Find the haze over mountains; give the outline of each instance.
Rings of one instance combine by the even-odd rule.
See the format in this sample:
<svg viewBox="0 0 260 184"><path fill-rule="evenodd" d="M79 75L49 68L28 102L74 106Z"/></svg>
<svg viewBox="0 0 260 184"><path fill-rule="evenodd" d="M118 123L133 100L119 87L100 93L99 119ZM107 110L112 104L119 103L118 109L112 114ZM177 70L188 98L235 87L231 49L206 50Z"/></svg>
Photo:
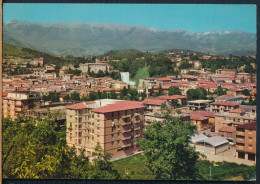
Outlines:
<svg viewBox="0 0 260 184"><path fill-rule="evenodd" d="M151 52L156 51L160 51L170 49L185 49L207 53L213 53L221 55L227 55L231 54L239 56L246 55L256 55L256 34L239 31L218 31L210 32L194 33L182 30L160 30L138 26L107 23L85 22L68 22L46 23L32 23L13 20L6 22L3 26L3 42L5 43L38 50L44 52L55 55L66 55L71 54L75 56L80 56L93 54L94 55L103 54L111 50L132 49L138 49Z"/></svg>

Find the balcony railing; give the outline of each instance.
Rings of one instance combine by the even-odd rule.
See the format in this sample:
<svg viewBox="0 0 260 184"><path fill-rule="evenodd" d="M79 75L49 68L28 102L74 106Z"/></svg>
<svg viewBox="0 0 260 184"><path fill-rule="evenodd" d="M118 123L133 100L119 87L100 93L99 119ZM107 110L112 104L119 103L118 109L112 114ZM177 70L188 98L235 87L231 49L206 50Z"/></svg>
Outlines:
<svg viewBox="0 0 260 184"><path fill-rule="evenodd" d="M237 131L236 134L237 135L245 136L245 132Z"/></svg>
<svg viewBox="0 0 260 184"><path fill-rule="evenodd" d="M127 122L123 121L124 122L123 125L127 125L131 124L131 121L125 121Z"/></svg>
<svg viewBox="0 0 260 184"><path fill-rule="evenodd" d="M134 113L134 116L140 116L140 113Z"/></svg>
<svg viewBox="0 0 260 184"><path fill-rule="evenodd" d="M245 147L245 146L236 145L236 150L240 150L244 151Z"/></svg>
<svg viewBox="0 0 260 184"><path fill-rule="evenodd" d="M131 114L126 114L128 115L122 115L122 118L127 118L131 117Z"/></svg>
<svg viewBox="0 0 260 184"><path fill-rule="evenodd" d="M125 147L127 147L131 146L131 143L127 144L124 144L120 146L124 148Z"/></svg>
<svg viewBox="0 0 260 184"><path fill-rule="evenodd" d="M134 130L140 130L142 128L140 127L135 127Z"/></svg>
<svg viewBox="0 0 260 184"><path fill-rule="evenodd" d="M121 129L121 132L124 132L122 133L126 132L130 132L131 130L131 128L127 129Z"/></svg>
<svg viewBox="0 0 260 184"><path fill-rule="evenodd" d="M140 135L142 134L137 134L133 136L136 138L142 136Z"/></svg>
<svg viewBox="0 0 260 184"><path fill-rule="evenodd" d="M127 137L122 137L121 140L124 140L131 139L131 136L125 136Z"/></svg>
<svg viewBox="0 0 260 184"><path fill-rule="evenodd" d="M240 138L236 138L236 142L244 143L245 141L245 139Z"/></svg>

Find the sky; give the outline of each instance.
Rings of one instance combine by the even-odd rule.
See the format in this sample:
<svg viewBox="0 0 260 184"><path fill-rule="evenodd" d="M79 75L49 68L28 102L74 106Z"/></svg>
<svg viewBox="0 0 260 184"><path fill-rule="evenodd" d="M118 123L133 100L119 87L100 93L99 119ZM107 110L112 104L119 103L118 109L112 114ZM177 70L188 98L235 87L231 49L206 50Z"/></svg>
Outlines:
<svg viewBox="0 0 260 184"><path fill-rule="evenodd" d="M198 32L221 31L225 30L230 31L235 30L239 30L252 33L256 33L256 5L243 5L239 4L235 5L203 5L171 4L100 4L14 4L9 4L5 3L3 7L3 21L15 20L42 23L65 22L77 21L90 22L104 22L122 24L141 26L158 29L177 30L184 30L192 32Z"/></svg>

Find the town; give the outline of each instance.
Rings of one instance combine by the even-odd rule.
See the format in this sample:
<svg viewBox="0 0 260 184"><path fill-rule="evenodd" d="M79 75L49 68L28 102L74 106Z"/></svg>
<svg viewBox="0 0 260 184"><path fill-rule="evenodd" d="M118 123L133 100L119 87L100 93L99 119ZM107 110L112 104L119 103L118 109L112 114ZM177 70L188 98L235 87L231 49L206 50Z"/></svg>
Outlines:
<svg viewBox="0 0 260 184"><path fill-rule="evenodd" d="M112 155L111 162L144 152L140 146L136 144L136 140L142 139L147 127L154 122L165 122L164 109L173 117L178 118L185 122L190 122L197 127L196 135L192 136L190 144L197 151L205 155L207 160L217 162L231 162L253 166L256 162L256 56L221 56L210 53L206 54L187 50L170 50L162 53L153 54L142 51L138 54L129 54L131 57L114 54L112 55L93 56L83 57L82 62L73 57L55 56L56 61L70 59L77 62L60 63L50 62L44 53L41 57L27 58L8 56L3 57L3 116L13 121L22 116L40 122L49 117L66 127L66 145L75 148L76 154L80 155L83 149L85 156L91 157L98 143L104 152Z"/></svg>

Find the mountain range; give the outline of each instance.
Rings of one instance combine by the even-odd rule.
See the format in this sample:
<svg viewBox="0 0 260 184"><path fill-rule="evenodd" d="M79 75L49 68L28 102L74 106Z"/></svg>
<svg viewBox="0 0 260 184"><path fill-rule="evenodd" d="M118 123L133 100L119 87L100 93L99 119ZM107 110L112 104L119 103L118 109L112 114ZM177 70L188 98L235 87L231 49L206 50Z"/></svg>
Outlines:
<svg viewBox="0 0 260 184"><path fill-rule="evenodd" d="M162 30L138 26L108 23L86 22L67 22L45 23L34 23L12 20L3 24L3 42L9 44L34 49L54 55L70 55L77 56L98 55L103 54L111 50L133 49L137 49L150 52L172 49L184 49L207 53L214 53L218 55L228 55L230 54L239 56L246 55L256 55L256 34L240 31L219 31L195 33L182 30Z"/></svg>

